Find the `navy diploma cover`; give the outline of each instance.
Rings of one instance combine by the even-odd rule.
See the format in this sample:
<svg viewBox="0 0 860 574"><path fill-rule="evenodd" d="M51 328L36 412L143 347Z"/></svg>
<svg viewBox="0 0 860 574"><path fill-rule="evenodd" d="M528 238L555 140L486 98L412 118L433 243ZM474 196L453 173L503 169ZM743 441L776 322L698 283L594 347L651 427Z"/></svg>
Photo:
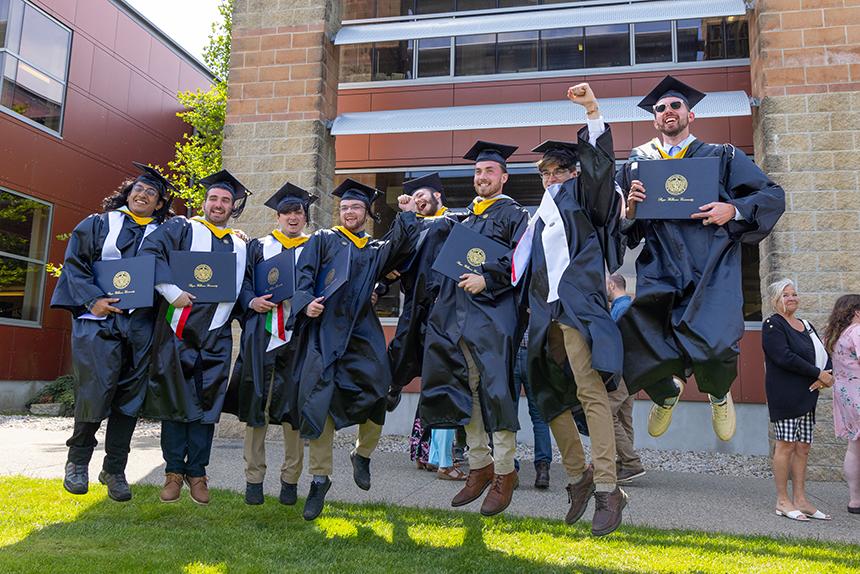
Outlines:
<svg viewBox="0 0 860 574"><path fill-rule="evenodd" d="M646 200L636 206L635 219L689 219L693 213L698 213L700 206L719 200L719 167L720 159L715 157L669 160L653 160L639 161L632 171L633 179L638 179L644 183Z"/></svg>
<svg viewBox="0 0 860 574"><path fill-rule="evenodd" d="M458 282L462 274L466 273L483 274L482 266L485 262L497 260L512 250L509 247L484 236L461 224L455 224L452 229L432 266L432 270L440 273Z"/></svg>
<svg viewBox="0 0 860 574"><path fill-rule="evenodd" d="M295 288L295 277L294 250L285 250L267 260L262 261L255 266L254 273L254 287L256 296L272 295L268 302L277 304L293 296Z"/></svg>
<svg viewBox="0 0 860 574"><path fill-rule="evenodd" d="M315 292L315 297L324 297L327 299L348 280L350 267L350 248L340 250L328 264L322 266L316 277Z"/></svg>
<svg viewBox="0 0 860 574"><path fill-rule="evenodd" d="M171 251L169 257L169 263L173 278L173 282L181 289L195 296L195 303L215 303L235 301L236 297L236 253L225 252Z"/></svg>
<svg viewBox="0 0 860 574"><path fill-rule="evenodd" d="M96 261L93 266L95 281L98 287L102 289L108 298L119 298L120 301L111 305L120 309L132 309L149 307L153 306L153 296L155 272L155 257L151 255L126 258Z"/></svg>

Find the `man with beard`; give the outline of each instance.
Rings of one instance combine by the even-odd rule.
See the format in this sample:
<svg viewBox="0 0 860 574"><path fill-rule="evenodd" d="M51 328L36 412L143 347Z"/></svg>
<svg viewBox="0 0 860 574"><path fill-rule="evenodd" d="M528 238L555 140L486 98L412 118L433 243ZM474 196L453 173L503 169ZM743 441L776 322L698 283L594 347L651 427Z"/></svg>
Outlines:
<svg viewBox="0 0 860 574"><path fill-rule="evenodd" d="M290 183L286 184L264 203L277 213L277 228L264 237L249 242L244 281L237 303L244 313L240 352L233 370L224 410L237 415L246 425L244 452L246 482L245 503L253 505L264 504L263 485L266 469L265 441L269 423L282 425L285 457L280 476L281 487L279 499L282 504L295 505L297 498L297 483L302 471L304 443L300 436L294 410L297 387L293 370L296 347L292 338L294 321L289 301L274 303L270 301L272 294L257 296L255 292L257 265L285 252L290 254L291 266L288 272L292 274L309 236L303 232L309 219L309 208L317 197ZM312 453L311 460L318 458Z"/></svg>
<svg viewBox="0 0 860 574"><path fill-rule="evenodd" d="M707 144L696 139L689 131L695 117L693 108L706 95L668 75L638 105L653 115L658 137L631 151L630 161L617 173L618 182L628 195L628 220L634 217L636 204L644 200L647 191L634 174L631 163L701 157L719 157L719 201L703 204L690 220L634 220L625 231L629 248L645 242L637 263L637 297L618 323L624 339L624 379L631 394L643 388L654 402L648 421L649 434L656 437L667 431L687 376L694 375L699 390L709 394L712 411L712 425L718 438L726 442L733 437L737 423L729 387L737 375L738 343L744 331L741 261L741 244L756 245L768 235L785 209L784 191L767 177L743 152L730 145Z"/></svg>
<svg viewBox="0 0 860 574"><path fill-rule="evenodd" d="M422 387L419 411L420 419L433 428L466 427L470 472L465 486L452 500L452 506L462 506L477 500L490 486L490 491L482 503L481 513L488 516L500 513L509 505L517 480L514 460L518 425L516 395L513 382L513 359L523 331L518 296L511 284L511 261L509 254L498 260L488 261L482 265L483 274L464 273L457 282L447 277L441 278L439 293L428 320L422 374ZM514 146L478 141L463 158L475 161L474 187L477 194L462 224L473 231L513 249L528 222L528 214L517 202L501 192L507 179L506 160L518 148ZM493 455L490 451L488 433L492 433Z"/></svg>
<svg viewBox="0 0 860 574"><path fill-rule="evenodd" d="M160 498L165 503L179 501L183 481L188 484L192 501L202 505L208 504L210 499L206 469L210 456L215 423L219 420L228 381L232 346L231 316L244 276L246 257L246 243L226 226L231 216L238 217L250 192L226 169L200 180L206 189L203 205L204 217L175 217L150 236L140 253L156 255L156 290L163 296L158 315L167 319L156 321L149 387L143 412L146 416L162 420L161 445L166 475ZM232 300L218 303L193 303L194 297L174 284L170 264L171 251L235 253L236 275L235 295Z"/></svg>
<svg viewBox="0 0 860 574"><path fill-rule="evenodd" d="M69 452L65 470L64 488L72 494L85 494L88 490L88 466L97 443L95 436L103 420L108 419L105 441L106 456L98 480L107 485L109 498L118 501L129 501L132 495L124 473L130 449L130 443L146 391L146 378L152 340L154 313L152 307L125 311L114 306L120 299L106 296L95 280L95 262L135 257L145 237L162 223L170 210L169 183L153 168L134 162L142 174L135 179L123 182L118 191L103 201L103 213L90 216L76 226L69 239L61 275L51 300L51 307L65 309L72 313L72 359L75 376L78 382L75 392L75 421L72 436L67 442Z"/></svg>
<svg viewBox="0 0 860 574"><path fill-rule="evenodd" d="M592 534L599 536L611 533L620 525L627 496L618 486L615 467L616 449L608 392L614 389L621 371L623 353L620 334L609 314L605 291L604 270L609 258L601 242L603 227L620 218L623 199L615 188L614 176L615 163L611 130L604 124L596 97L587 82L570 87L567 96L573 103L583 106L587 115L587 126L579 130L577 148L581 169L579 176L547 187L541 202L514 254L512 277L515 285L528 273L530 318L529 341L529 375L536 400L556 439L570 482L567 487L570 506L564 521L572 525L582 516L593 493L595 500ZM591 441L593 468L587 467L579 433L571 411L580 404L584 412ZM551 157L541 164L541 171L554 171L557 167Z"/></svg>
<svg viewBox="0 0 860 574"><path fill-rule="evenodd" d="M301 360L297 406L301 436L320 443L318 459L312 445L310 466L314 475L303 513L305 520L313 520L322 512L326 494L331 485L333 430L359 424L356 446L350 455L355 483L364 490L371 488L370 458L378 442L384 421L387 392L391 386L391 371L385 358L386 348L384 334L370 297L376 283L403 261L414 249L419 231L415 214L408 212L400 213L383 239L373 239L364 231L372 203L382 192L348 178L331 194L340 198L339 212L342 225L316 232L305 246L296 271L296 291L291 301L294 315L302 312L310 319L301 330L299 347L304 350ZM317 293L318 279L333 272L335 276L346 273L346 281L325 299ZM349 257L347 269L333 267L345 257Z"/></svg>

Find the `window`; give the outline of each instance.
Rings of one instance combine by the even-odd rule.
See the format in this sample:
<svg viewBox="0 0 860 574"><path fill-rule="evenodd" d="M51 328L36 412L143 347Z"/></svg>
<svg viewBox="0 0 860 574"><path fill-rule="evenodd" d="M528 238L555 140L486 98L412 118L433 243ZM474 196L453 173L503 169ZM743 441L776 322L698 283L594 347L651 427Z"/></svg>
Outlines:
<svg viewBox="0 0 860 574"><path fill-rule="evenodd" d="M546 30L541 32L541 70L554 70L577 69L584 67L584 52L583 27L562 29Z"/></svg>
<svg viewBox="0 0 860 574"><path fill-rule="evenodd" d="M65 93L71 31L33 6L20 0L0 0L0 69L2 73L2 85L0 89L0 106L56 132L61 132L62 109Z"/></svg>
<svg viewBox="0 0 860 574"><path fill-rule="evenodd" d="M749 58L749 38L748 21L744 18L731 16L726 18L725 23L725 41L726 49L725 58Z"/></svg>
<svg viewBox="0 0 860 574"><path fill-rule="evenodd" d="M417 67L417 76L420 78L426 77L449 76L450 72L451 38L418 39L417 58L418 58Z"/></svg>
<svg viewBox="0 0 860 574"><path fill-rule="evenodd" d="M414 14L425 14L445 12L449 12L454 11L454 0L415 0ZM409 4L409 2L405 2L404 4Z"/></svg>
<svg viewBox="0 0 860 574"><path fill-rule="evenodd" d="M629 25L626 24L586 27L584 44L585 50L585 68L597 68L630 65L630 46Z"/></svg>
<svg viewBox="0 0 860 574"><path fill-rule="evenodd" d="M373 57L373 80L399 80L412 78L412 41L394 41L374 44Z"/></svg>
<svg viewBox="0 0 860 574"><path fill-rule="evenodd" d="M748 23L746 18L733 16L725 18L715 18L684 20L678 20L677 26L678 62L684 62L749 57L749 38Z"/></svg>
<svg viewBox="0 0 860 574"><path fill-rule="evenodd" d="M48 204L0 189L0 323L39 322L44 292L45 267L49 243L51 208Z"/></svg>
<svg viewBox="0 0 860 574"><path fill-rule="evenodd" d="M457 37L455 46L455 75L460 76L491 74L495 73L496 65L495 57L496 47L496 34L483 34Z"/></svg>
<svg viewBox="0 0 860 574"><path fill-rule="evenodd" d="M639 64L672 61L672 46L671 21L655 22L638 23L634 25L635 35L635 63Z"/></svg>
<svg viewBox="0 0 860 574"><path fill-rule="evenodd" d="M523 32L500 33L497 37L497 73L510 73L538 71L538 49L539 31Z"/></svg>

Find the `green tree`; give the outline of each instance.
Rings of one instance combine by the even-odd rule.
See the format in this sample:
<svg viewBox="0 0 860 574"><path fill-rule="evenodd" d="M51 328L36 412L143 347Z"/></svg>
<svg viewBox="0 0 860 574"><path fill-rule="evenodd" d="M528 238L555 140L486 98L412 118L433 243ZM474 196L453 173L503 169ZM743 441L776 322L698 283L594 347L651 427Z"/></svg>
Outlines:
<svg viewBox="0 0 860 574"><path fill-rule="evenodd" d="M204 50L204 62L216 76L214 84L208 91L184 91L177 94L178 99L185 109L176 115L193 129L183 134L181 140L175 144L175 158L167 164L168 178L178 191L177 195L191 208L200 208L205 191L197 182L202 178L221 169L222 157L223 132L226 111L232 24L233 0L222 0L218 8L223 21L213 23L208 45Z"/></svg>

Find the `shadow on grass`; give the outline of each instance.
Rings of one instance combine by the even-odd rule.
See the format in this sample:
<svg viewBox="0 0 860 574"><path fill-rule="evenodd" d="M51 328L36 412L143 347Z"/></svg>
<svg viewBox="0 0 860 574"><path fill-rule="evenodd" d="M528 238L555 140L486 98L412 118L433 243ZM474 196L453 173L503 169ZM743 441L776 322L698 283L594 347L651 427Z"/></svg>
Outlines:
<svg viewBox="0 0 860 574"><path fill-rule="evenodd" d="M662 572L718 572L751 570L785 572L787 565L804 568L804 572L826 571L831 573L852 570L860 559L860 548L843 545L631 528L623 528L614 535L596 540L588 534L588 524L569 526L556 521L524 518L484 518L477 514L371 505L330 503L318 521L308 523L301 518L302 500L296 507L286 507L269 497L263 506L248 507L236 493L218 492L210 507L195 506L184 491L181 501L168 505L158 502L156 486L134 486L134 500L121 505L105 498L105 488L93 484L90 494L77 498L62 492L61 481L3 477L0 481L0 515L11 517L0 532L6 547L0 547L0 572L201 572L306 572L310 573L435 572L479 573L562 572L604 573Z"/></svg>

